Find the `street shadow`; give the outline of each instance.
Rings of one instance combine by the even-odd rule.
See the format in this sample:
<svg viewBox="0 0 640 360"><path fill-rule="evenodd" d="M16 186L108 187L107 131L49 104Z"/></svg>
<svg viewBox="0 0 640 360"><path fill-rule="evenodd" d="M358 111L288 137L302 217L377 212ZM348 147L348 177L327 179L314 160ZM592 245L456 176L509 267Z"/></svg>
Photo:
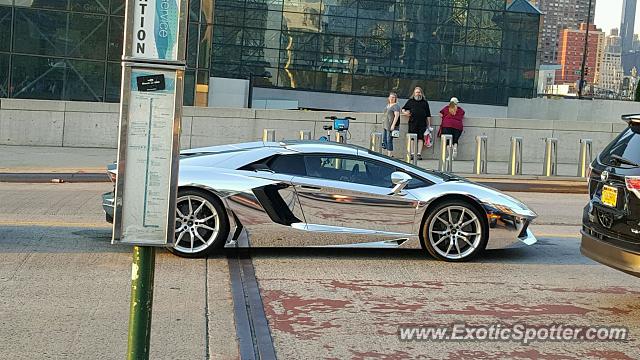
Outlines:
<svg viewBox="0 0 640 360"><path fill-rule="evenodd" d="M34 253L131 253L131 246L127 245L111 245L112 230L108 228L51 227L41 226L0 226L0 253L23 253L27 252Z"/></svg>
<svg viewBox="0 0 640 360"><path fill-rule="evenodd" d="M131 245L111 244L112 231L108 228L89 228L25 226L0 226L0 253L22 253L26 252L43 253L130 253ZM308 247L272 247L270 248L227 249L220 255L211 258L221 257L248 256L264 258L302 258L321 259L325 258L348 259L376 259L392 261L412 260L429 261L438 261L421 249L399 249ZM596 263L580 254L578 239L542 238L532 246L519 246L514 248L495 250L488 250L472 261L479 263L514 264L551 264L578 265L595 265ZM159 252L167 252L160 247Z"/></svg>
<svg viewBox="0 0 640 360"><path fill-rule="evenodd" d="M575 239L541 238L536 244L529 246L522 245L513 248L488 250L472 261L478 263L513 264L535 264L596 265L593 261L581 255L579 248L579 240ZM227 256L250 256L256 258L304 258L321 259L325 258L348 259L410 260L433 261L438 261L429 255L425 249L386 249L364 248L336 248L288 247L278 248L273 247L269 248L257 248L243 249L238 252L227 248Z"/></svg>

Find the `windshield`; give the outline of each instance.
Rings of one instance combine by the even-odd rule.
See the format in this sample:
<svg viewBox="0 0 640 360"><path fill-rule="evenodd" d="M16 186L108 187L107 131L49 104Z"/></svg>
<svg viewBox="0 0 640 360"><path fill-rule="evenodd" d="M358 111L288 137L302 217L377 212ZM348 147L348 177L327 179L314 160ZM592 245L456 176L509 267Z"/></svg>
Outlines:
<svg viewBox="0 0 640 360"><path fill-rule="evenodd" d="M413 164L406 162L404 162L396 158L390 157L381 153L372 152L365 148L361 148L360 150L379 157L396 164L401 167L404 166L419 172L423 172L443 179L445 181L460 179L460 177L453 174L448 173L430 169L423 168Z"/></svg>

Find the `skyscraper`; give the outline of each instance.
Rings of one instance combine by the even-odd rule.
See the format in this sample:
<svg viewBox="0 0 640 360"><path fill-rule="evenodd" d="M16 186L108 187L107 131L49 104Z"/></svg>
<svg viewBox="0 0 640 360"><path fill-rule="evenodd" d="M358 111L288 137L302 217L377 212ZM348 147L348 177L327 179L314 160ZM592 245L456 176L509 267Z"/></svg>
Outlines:
<svg viewBox="0 0 640 360"><path fill-rule="evenodd" d="M632 50L633 46L634 33L635 19L637 0L624 0L623 5L622 14L622 18L620 31L620 35L622 43L622 51L625 52Z"/></svg>
<svg viewBox="0 0 640 360"><path fill-rule="evenodd" d="M622 11L622 19L620 33L622 49L622 61L625 73L628 74L635 65L636 67L636 57L630 54L633 50L634 31L637 0L624 0Z"/></svg>
<svg viewBox="0 0 640 360"><path fill-rule="evenodd" d="M579 29L581 23L586 23L588 16L589 0L537 0L531 2L539 8L544 14L540 45L540 59L542 64L557 64L559 60L557 51L559 44L561 32L565 29ZM590 25L594 23L595 10L596 0L592 0L591 12L589 19Z"/></svg>
<svg viewBox="0 0 640 360"><path fill-rule="evenodd" d="M606 37L605 43L606 42L604 55L598 81L599 92L604 95L609 94L616 96L620 93L622 84L623 72L621 61L621 40L619 35L618 37L618 29L611 29L611 35Z"/></svg>

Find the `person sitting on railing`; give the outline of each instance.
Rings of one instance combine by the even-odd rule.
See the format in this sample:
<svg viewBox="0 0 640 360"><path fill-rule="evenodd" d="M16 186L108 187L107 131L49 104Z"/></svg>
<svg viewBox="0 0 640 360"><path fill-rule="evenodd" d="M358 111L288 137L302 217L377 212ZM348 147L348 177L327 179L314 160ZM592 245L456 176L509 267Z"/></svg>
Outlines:
<svg viewBox="0 0 640 360"><path fill-rule="evenodd" d="M418 160L422 160L423 142L423 137L426 130L431 127L431 114L429 105L423 93L422 88L416 86L411 97L406 103L402 109L402 115L409 116L408 129L408 133L413 133L417 135L418 139L418 152L417 156Z"/></svg>
<svg viewBox="0 0 640 360"><path fill-rule="evenodd" d="M443 108L440 112L442 119L441 127L438 133L438 137L443 134L447 134L452 135L453 151L453 158L457 158L458 141L463 131L463 119L466 112L458 105L459 101L456 97L452 97L449 104Z"/></svg>

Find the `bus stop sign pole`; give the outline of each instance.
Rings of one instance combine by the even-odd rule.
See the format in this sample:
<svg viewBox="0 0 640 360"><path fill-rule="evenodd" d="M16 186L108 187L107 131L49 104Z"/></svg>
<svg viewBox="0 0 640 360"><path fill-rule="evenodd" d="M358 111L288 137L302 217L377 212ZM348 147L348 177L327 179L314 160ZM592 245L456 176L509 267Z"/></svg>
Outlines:
<svg viewBox="0 0 640 360"><path fill-rule="evenodd" d="M134 246L133 251L133 255L131 285L131 296L129 322L128 343L128 359L149 359L153 294L155 263L155 247L147 246Z"/></svg>
<svg viewBox="0 0 640 360"><path fill-rule="evenodd" d="M113 243L133 245L133 253L131 279L131 295L127 359L149 359L155 263L155 247L173 246L174 241L175 221L183 92L186 58L187 0L126 0L123 53L117 171L114 211Z"/></svg>

